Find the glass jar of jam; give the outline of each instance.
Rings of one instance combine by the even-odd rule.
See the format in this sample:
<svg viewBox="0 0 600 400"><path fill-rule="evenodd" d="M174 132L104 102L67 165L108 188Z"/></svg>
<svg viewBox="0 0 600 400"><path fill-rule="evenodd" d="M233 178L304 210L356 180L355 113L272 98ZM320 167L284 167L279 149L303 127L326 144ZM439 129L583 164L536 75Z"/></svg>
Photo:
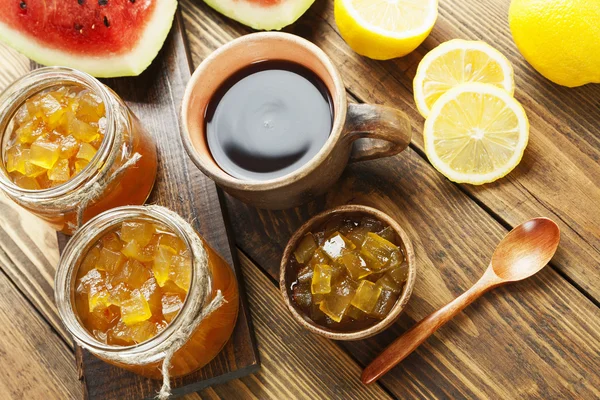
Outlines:
<svg viewBox="0 0 600 400"><path fill-rule="evenodd" d="M163 363L168 355L167 369L169 377L178 377L194 371L211 361L221 350L232 334L237 318L239 304L237 283L231 267L206 243L186 221L172 211L160 206L127 206L110 210L95 217L78 230L68 243L61 257L55 279L55 299L61 319L78 344L105 361L150 378L164 378Z"/></svg>
<svg viewBox="0 0 600 400"><path fill-rule="evenodd" d="M155 143L123 101L110 89L88 74L64 67L51 67L35 70L16 81L0 95L0 188L14 201L51 224L55 229L70 235L83 223L99 213L118 206L143 204L151 192L156 176L157 160Z"/></svg>

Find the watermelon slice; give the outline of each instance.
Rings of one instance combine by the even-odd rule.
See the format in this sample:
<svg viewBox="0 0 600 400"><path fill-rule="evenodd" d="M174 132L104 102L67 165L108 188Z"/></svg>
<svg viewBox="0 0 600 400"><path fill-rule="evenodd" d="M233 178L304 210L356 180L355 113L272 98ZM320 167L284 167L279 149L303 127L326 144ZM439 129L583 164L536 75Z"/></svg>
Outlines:
<svg viewBox="0 0 600 400"><path fill-rule="evenodd" d="M308 10L315 0L203 0L212 8L228 17L233 19L252 28L262 30L279 30L288 25L294 22Z"/></svg>
<svg viewBox="0 0 600 400"><path fill-rule="evenodd" d="M40 64L49 65L63 65L87 72L97 77L109 77L138 75L148 67L162 46L171 27L177 5L177 0L0 0L0 39L9 45Z"/></svg>

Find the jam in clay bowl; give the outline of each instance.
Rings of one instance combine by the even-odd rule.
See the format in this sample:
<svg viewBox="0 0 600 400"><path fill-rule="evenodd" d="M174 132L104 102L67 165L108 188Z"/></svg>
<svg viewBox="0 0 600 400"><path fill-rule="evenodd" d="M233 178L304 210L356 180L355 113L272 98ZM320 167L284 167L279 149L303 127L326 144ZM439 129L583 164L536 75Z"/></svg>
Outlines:
<svg viewBox="0 0 600 400"><path fill-rule="evenodd" d="M376 209L360 205L346 205L328 210L313 217L296 231L286 246L280 266L280 288L285 302L294 319L301 325L312 332L333 340L361 340L375 335L383 331L396 321L405 307L412 293L416 275L415 257L413 248L407 234L396 221L386 214ZM297 279L298 271L290 259L295 257L294 253L307 233L319 231L328 221L337 216L358 221L365 217L375 219L390 227L395 232L395 243L404 255L404 261L407 265L408 269L406 280L396 302L385 317L368 326L363 326L355 330L336 330L316 323L297 305L293 298L292 285Z"/></svg>

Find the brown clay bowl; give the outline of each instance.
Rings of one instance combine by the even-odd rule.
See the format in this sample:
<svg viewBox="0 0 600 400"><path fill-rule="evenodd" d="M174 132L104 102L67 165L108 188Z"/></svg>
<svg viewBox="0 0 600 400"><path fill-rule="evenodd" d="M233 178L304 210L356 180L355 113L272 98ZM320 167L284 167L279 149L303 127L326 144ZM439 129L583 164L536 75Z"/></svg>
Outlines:
<svg viewBox="0 0 600 400"><path fill-rule="evenodd" d="M416 270L414 250L406 233L396 221L386 214L376 209L360 205L347 205L334 208L326 211L313 217L297 230L289 241L284 251L280 267L280 289L286 304L294 319L301 325L312 332L333 340L359 340L373 336L383 331L396 321L405 307L412 292L416 276ZM403 250L409 269L408 278L396 303L390 312L385 318L371 326L357 331L336 331L315 323L298 308L293 301L290 286L295 279L294 272L288 268L290 258L299 242L306 233L320 226L330 218L337 214L362 216L367 215L375 218L389 225L396 232L399 247Z"/></svg>

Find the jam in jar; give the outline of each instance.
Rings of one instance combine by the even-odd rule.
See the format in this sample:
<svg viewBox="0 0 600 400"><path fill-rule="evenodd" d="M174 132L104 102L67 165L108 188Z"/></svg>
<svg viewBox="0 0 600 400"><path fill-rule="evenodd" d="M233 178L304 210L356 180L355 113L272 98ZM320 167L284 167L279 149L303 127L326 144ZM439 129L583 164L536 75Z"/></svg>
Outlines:
<svg viewBox="0 0 600 400"><path fill-rule="evenodd" d="M161 366L167 352L171 352L172 356L169 361L169 376L174 377L185 375L205 365L219 353L233 332L237 317L239 303L237 282L231 268L196 232L186 221L168 209L158 206L129 206L116 208L101 214L91 220L75 233L62 254L55 279L55 296L61 319L78 344L105 361L145 376L157 379L161 377Z"/></svg>
<svg viewBox="0 0 600 400"><path fill-rule="evenodd" d="M134 345L150 339L163 330L181 310L190 286L192 257L185 242L166 226L142 220L129 220L124 222L114 230L103 235L84 256L76 275L75 304L76 312L84 326L96 339L110 345Z"/></svg>
<svg viewBox="0 0 600 400"><path fill-rule="evenodd" d="M117 95L94 78L79 71L60 67L52 67L36 70L18 80L0 95L0 129L1 139L0 188L13 200L50 223L58 230L71 234L84 222L99 213L116 206L130 204L143 204L153 187L157 165L155 144L132 113Z"/></svg>

